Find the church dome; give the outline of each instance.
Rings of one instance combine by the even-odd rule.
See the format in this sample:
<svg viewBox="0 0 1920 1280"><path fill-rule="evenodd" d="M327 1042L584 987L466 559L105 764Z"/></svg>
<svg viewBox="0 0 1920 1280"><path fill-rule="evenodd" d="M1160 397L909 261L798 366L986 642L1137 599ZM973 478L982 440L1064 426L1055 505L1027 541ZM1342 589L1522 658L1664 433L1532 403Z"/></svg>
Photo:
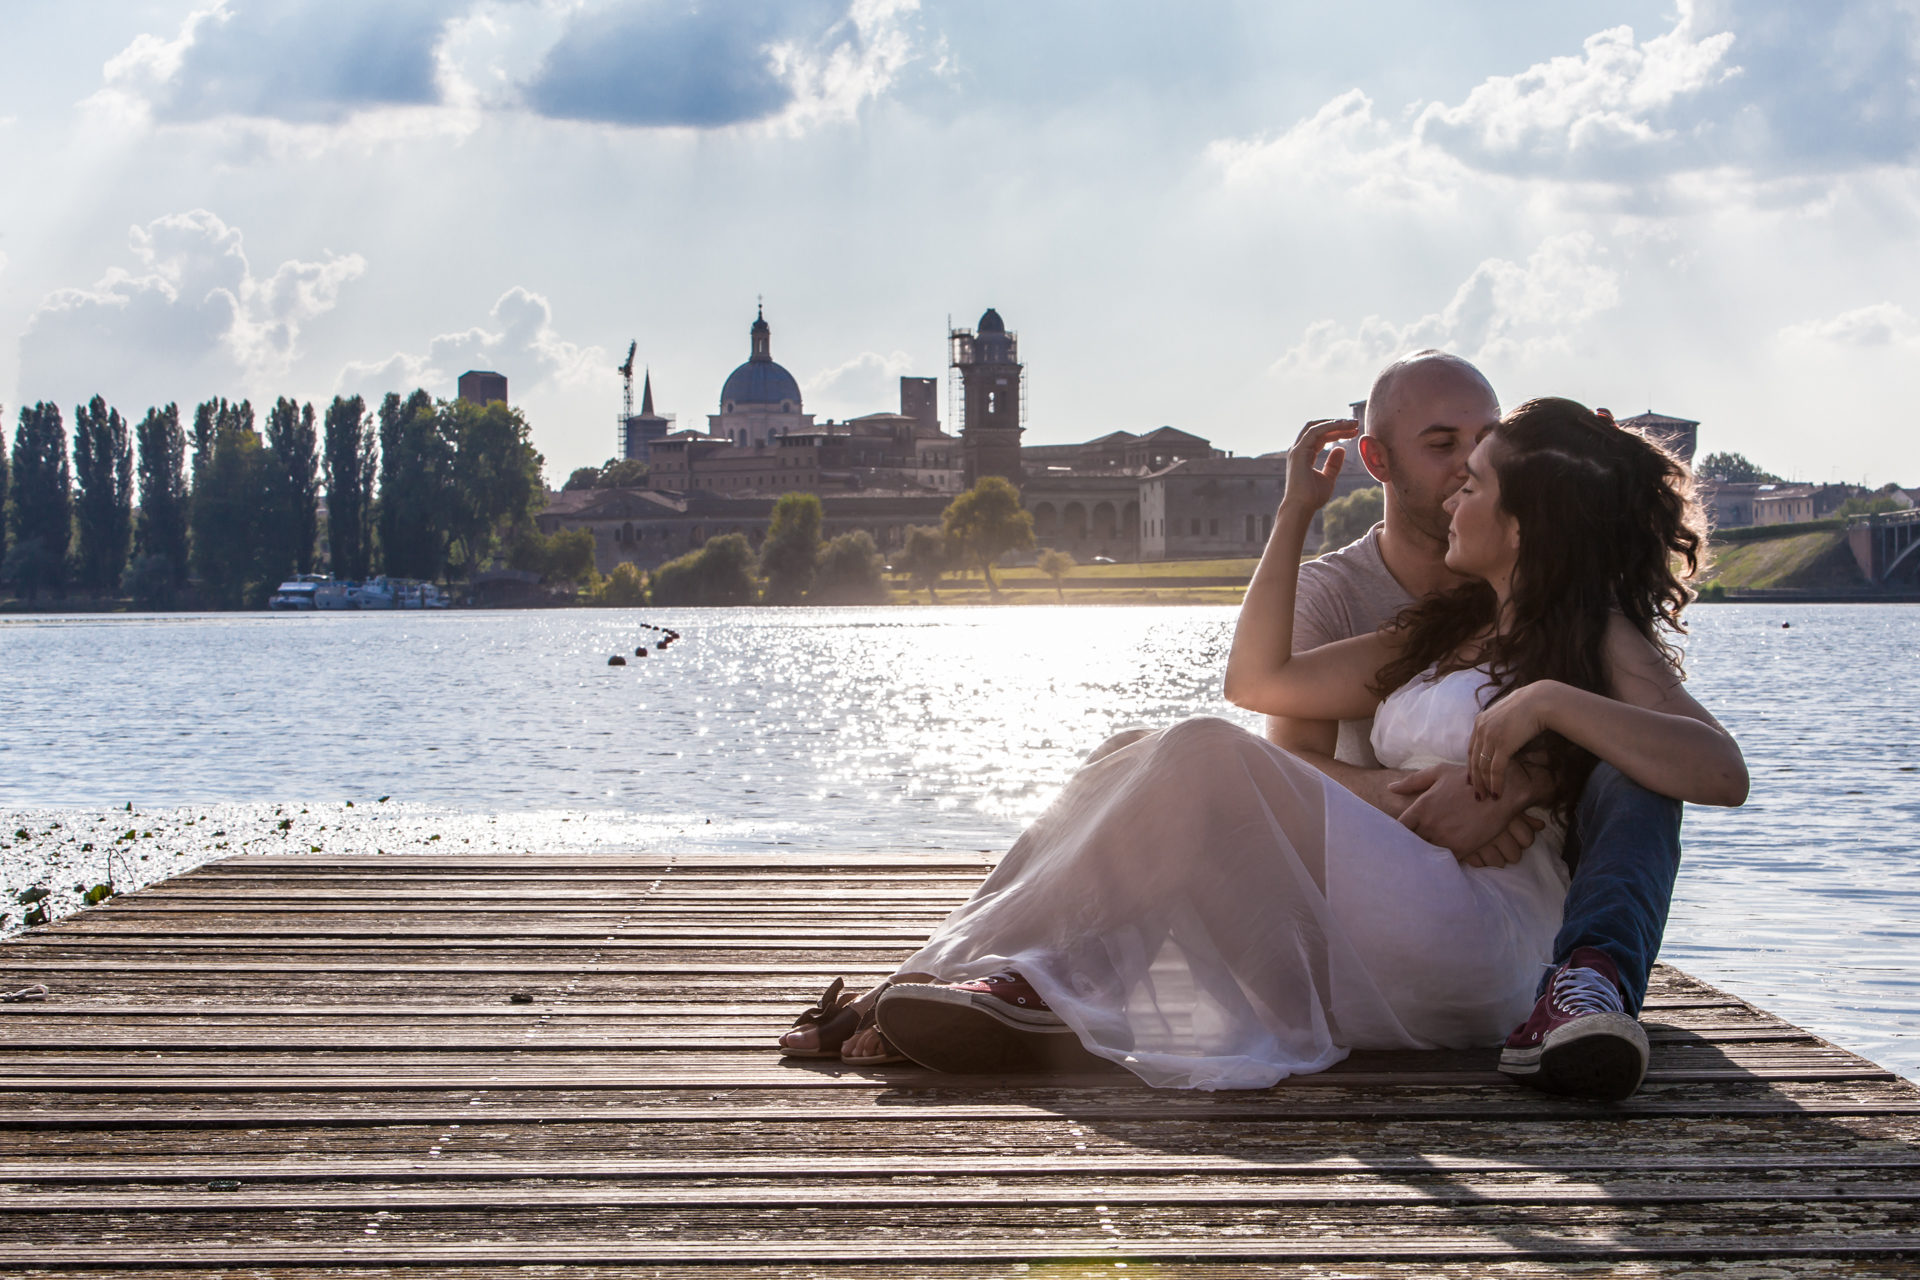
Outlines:
<svg viewBox="0 0 1920 1280"><path fill-rule="evenodd" d="M737 367L728 377L723 385L720 400L723 414L749 405L784 406L781 411L798 413L802 409L800 389L795 378L782 366L772 360L770 353L770 328L761 312L750 330L751 352L749 361Z"/></svg>
<svg viewBox="0 0 1920 1280"><path fill-rule="evenodd" d="M982 316L977 326L979 335L985 335L991 333L1004 334L1006 330L1003 320L996 309L990 307Z"/></svg>
<svg viewBox="0 0 1920 1280"><path fill-rule="evenodd" d="M796 379L782 366L769 360L764 362L750 361L737 367L725 381L721 396L722 407L790 403L794 412L800 411L801 395Z"/></svg>

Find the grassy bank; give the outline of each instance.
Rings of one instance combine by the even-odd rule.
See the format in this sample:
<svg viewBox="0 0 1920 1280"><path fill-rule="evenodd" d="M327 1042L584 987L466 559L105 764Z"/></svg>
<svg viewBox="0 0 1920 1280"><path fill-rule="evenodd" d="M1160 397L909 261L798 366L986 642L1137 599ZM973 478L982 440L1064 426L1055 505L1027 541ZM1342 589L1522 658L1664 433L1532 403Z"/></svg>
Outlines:
<svg viewBox="0 0 1920 1280"><path fill-rule="evenodd" d="M1739 540L1716 540L1711 547L1711 564L1702 586L1718 585L1726 591L1761 590L1864 591L1869 587L1848 546L1845 529L1829 527L1809 529L1787 526L1779 536L1756 536L1756 532L1738 530Z"/></svg>

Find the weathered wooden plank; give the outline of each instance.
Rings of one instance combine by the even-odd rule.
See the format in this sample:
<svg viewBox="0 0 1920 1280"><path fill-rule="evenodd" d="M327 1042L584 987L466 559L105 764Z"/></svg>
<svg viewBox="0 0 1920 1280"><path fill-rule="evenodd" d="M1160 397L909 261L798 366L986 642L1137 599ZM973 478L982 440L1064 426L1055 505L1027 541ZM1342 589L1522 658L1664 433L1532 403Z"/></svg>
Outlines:
<svg viewBox="0 0 1920 1280"><path fill-rule="evenodd" d="M1485 1280L1491 1274L1506 1280L1563 1280L1567 1277L1603 1277L1607 1280L1895 1280L1914 1280L1915 1268L1899 1259L1813 1257L1748 1261L1723 1259L1637 1258L1538 1261L1525 1259L1502 1259L1491 1272L1480 1260L1423 1259L1411 1262L1372 1259L1363 1273L1374 1280ZM760 1263L738 1261L676 1264L670 1274L653 1265L600 1264L593 1269L596 1280L660 1280L668 1273L675 1280L795 1280L796 1275L830 1276L838 1280L950 1280L959 1269L942 1263L892 1260L882 1263L836 1262L828 1269L803 1270L791 1262ZM1154 1259L1149 1273L1157 1280L1354 1280L1354 1267L1344 1262L1244 1259L1224 1263L1176 1258ZM248 1275L266 1280L367 1280L420 1274L411 1268L362 1262L348 1269L294 1265L249 1268ZM1048 1280L1115 1280L1117 1263L1109 1258L1046 1259L1038 1272ZM1023 1259L971 1259L963 1271L968 1280L1034 1280L1035 1267ZM526 1264L437 1265L432 1274L470 1280L527 1280ZM32 1265L21 1276L85 1275L96 1280L133 1280L153 1273L105 1266L73 1270ZM170 1265L166 1274L179 1280L233 1280L233 1270Z"/></svg>
<svg viewBox="0 0 1920 1280"><path fill-rule="evenodd" d="M615 1127L749 1126L758 1131L799 1126L816 1145L825 1129L844 1128L851 1141L871 1141L871 1126L972 1126L997 1141L1012 1126L1122 1125L1129 1134L1194 1126L1203 1135L1282 1130L1291 1150L1309 1142L1324 1117L1303 1115L1282 1103L1176 1107L1082 1100L1038 1104L920 1103L779 1105L739 1100L720 1106L650 1100L646 1105L596 1104L558 1105L551 1093L526 1102L486 1105L361 1102L345 1107L337 1094L291 1106L264 1099L245 1107L169 1107L117 1102L97 1111L77 1107L0 1110L0 1131L277 1129L460 1125L496 1130L566 1125L587 1136ZM1705 1159L1711 1167L1793 1167L1781 1128L1730 1124L1710 1133L1647 1134L1632 1128L1635 1117L1585 1109L1574 1113L1587 1143L1572 1154L1529 1151L1523 1161L1495 1154L1496 1143L1478 1141L1470 1157L1439 1149L1407 1164L1406 1168L1613 1167L1621 1141L1635 1143L1635 1169L1663 1168ZM1920 1168L1920 1151L1875 1149L1875 1131L1843 1126L1808 1127L1805 1136L1834 1141L1850 1167ZM1333 1163L1347 1168L1349 1152L1381 1138L1439 1137L1442 1129L1407 1130L1384 1118L1362 1132L1337 1122L1322 1134L1340 1153ZM1747 1158L1731 1149L1750 1140L1769 1145L1766 1154ZM1537 1117L1527 1143L1537 1143L1550 1121ZM1910 1119L1901 1129L1906 1137L1920 1136Z"/></svg>
<svg viewBox="0 0 1920 1280"><path fill-rule="evenodd" d="M1304 1174L1251 1179L1244 1168L1219 1168L1175 1178L1144 1167L1127 1179L1076 1168L1041 1173L1006 1163L942 1169L943 1177L1012 1180L1017 1184L969 1186L967 1204L1086 1208L1091 1202L1144 1206L1300 1205L1362 1203L1369 1206L1459 1204L1645 1205L1756 1202L1913 1204L1920 1201L1920 1186L1908 1179L1840 1176L1838 1166L1793 1169L1806 1181L1787 1182L1766 1168L1745 1179L1704 1168L1619 1174L1516 1169L1499 1171L1457 1169L1423 1178L1421 1170L1359 1169L1333 1180ZM881 1196L892 1209L951 1207L953 1190L872 1173L761 1185L759 1180L714 1173L697 1185L555 1185L542 1179L490 1184L383 1184L365 1187L258 1182L211 1194L202 1185L183 1190L125 1186L106 1193L88 1189L11 1190L0 1202L0 1213L185 1212L304 1209L539 1209L555 1206L695 1208L840 1207L861 1191Z"/></svg>
<svg viewBox="0 0 1920 1280"><path fill-rule="evenodd" d="M741 1238L698 1242L686 1240L537 1241L516 1239L442 1243L344 1238L311 1243L234 1245L219 1237L200 1244L109 1247L86 1245L61 1247L59 1257L68 1266L170 1267L219 1265L224 1267L377 1265L423 1267L542 1264L580 1266L758 1261L813 1265L867 1262L935 1262L969 1265L981 1260L1073 1260L1095 1255L1116 1259L1375 1261L1385 1259L1471 1260L1482 1266L1506 1259L1557 1260L1663 1258L1907 1257L1920 1248L1913 1234L1868 1232L1690 1235L1675 1239L1643 1240L1602 1229L1584 1234L1531 1234L1516 1226L1509 1237L1488 1228L1447 1236L1273 1238L1215 1235L1164 1241L1064 1230L1055 1221L1043 1239L972 1238L917 1242L874 1230L849 1240ZM0 1244L0 1262L18 1267L48 1260L43 1244Z"/></svg>

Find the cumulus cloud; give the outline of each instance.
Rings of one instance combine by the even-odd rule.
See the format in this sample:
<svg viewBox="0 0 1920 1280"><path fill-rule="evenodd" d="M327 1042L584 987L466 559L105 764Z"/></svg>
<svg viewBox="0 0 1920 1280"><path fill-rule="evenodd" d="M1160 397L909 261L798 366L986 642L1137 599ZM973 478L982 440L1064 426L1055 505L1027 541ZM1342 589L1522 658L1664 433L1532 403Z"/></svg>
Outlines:
<svg viewBox="0 0 1920 1280"><path fill-rule="evenodd" d="M851 415L896 411L899 403L898 378L914 373L914 359L906 353L897 350L888 355L866 350L839 365L816 373L802 384L806 401L817 410L830 414Z"/></svg>
<svg viewBox="0 0 1920 1280"><path fill-rule="evenodd" d="M1552 58L1511 75L1489 77L1456 103L1414 103L1399 120L1380 117L1366 94L1350 90L1278 136L1217 140L1206 153L1229 184L1264 178L1355 188L1367 195L1414 200L1445 192L1472 173L1599 183L1628 183L1723 171L1761 182L1785 174L1910 162L1920 154L1920 6L1909 0L1840 0L1814 7L1787 0L1679 0L1673 28L1642 41L1624 25L1588 36L1579 53Z"/></svg>
<svg viewBox="0 0 1920 1280"><path fill-rule="evenodd" d="M1457 107L1433 103L1420 112L1413 126L1415 137L1477 169L1606 178L1656 165L1673 165L1680 155L1695 154L1708 121L1690 119L1675 107L1736 74L1725 61L1735 36L1730 32L1699 35L1691 5L1682 0L1680 17L1674 29L1640 44L1629 27L1614 28L1588 37L1579 56L1556 57L1516 75L1492 77L1473 89Z"/></svg>
<svg viewBox="0 0 1920 1280"><path fill-rule="evenodd" d="M1883 302L1851 310L1830 318L1785 327L1780 336L1791 342L1865 349L1894 346L1920 348L1920 321L1899 304Z"/></svg>
<svg viewBox="0 0 1920 1280"><path fill-rule="evenodd" d="M217 0L189 15L172 37L144 33L105 65L106 93L140 106L161 122L190 122L226 117L271 119L295 123L336 123L361 110L440 103L438 50L450 20L471 7L473 0L326 0Z"/></svg>
<svg viewBox="0 0 1920 1280"><path fill-rule="evenodd" d="M1461 176L1461 166L1443 153L1421 145L1415 136L1376 115L1372 98L1356 88L1334 98L1312 116L1274 138L1220 139L1210 144L1205 155L1230 186L1272 182L1296 184L1302 180L1376 199L1410 201L1447 195Z"/></svg>
<svg viewBox="0 0 1920 1280"><path fill-rule="evenodd" d="M503 294L488 314L492 323L434 337L423 353L398 352L382 360L349 363L339 376L335 389L340 394L360 393L372 397L424 387L439 394L450 394L458 375L471 369L491 370L506 375L518 401L520 393L550 384L571 388L615 381L614 360L598 347L582 347L563 338L552 325L552 308L546 297L517 286Z"/></svg>
<svg viewBox="0 0 1920 1280"><path fill-rule="evenodd" d="M580 10L523 88L527 105L544 116L626 125L708 128L762 122L799 126L853 116L864 102L885 92L914 54L905 19L918 8L918 0L763 0L754 3L671 5L654 0L630 0L601 9Z"/></svg>
<svg viewBox="0 0 1920 1280"><path fill-rule="evenodd" d="M528 109L541 116L635 126L721 127L760 122L794 130L855 115L863 103L886 92L915 53L908 22L920 0L741 0L689 4L679 0L546 0L213 0L190 13L173 33L144 33L106 63L103 87L89 103L116 123L189 125L215 122L280 147L472 132L486 109Z"/></svg>
<svg viewBox="0 0 1920 1280"><path fill-rule="evenodd" d="M184 394L179 377L194 370L249 384L286 372L296 357L302 327L335 307L341 289L364 273L366 263L358 254L328 254L319 261L288 260L266 275L256 275L244 252L241 232L204 208L163 217L129 231L135 268L113 267L93 287L62 289L48 296L29 321L21 342L21 388L58 397L107 387L165 400Z"/></svg>
<svg viewBox="0 0 1920 1280"><path fill-rule="evenodd" d="M1477 266L1442 309L1402 324L1374 314L1351 326L1325 318L1308 326L1298 343L1286 351L1274 365L1275 372L1367 371L1406 351L1435 346L1480 361L1567 348L1570 336L1592 317L1619 304L1619 274L1605 263L1591 234L1578 232L1546 240L1522 263L1491 257Z"/></svg>

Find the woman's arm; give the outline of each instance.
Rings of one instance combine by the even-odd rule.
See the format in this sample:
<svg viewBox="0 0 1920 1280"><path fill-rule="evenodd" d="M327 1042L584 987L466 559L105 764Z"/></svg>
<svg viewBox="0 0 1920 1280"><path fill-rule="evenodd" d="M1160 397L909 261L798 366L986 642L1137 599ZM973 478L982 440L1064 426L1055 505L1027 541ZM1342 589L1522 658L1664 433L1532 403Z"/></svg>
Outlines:
<svg viewBox="0 0 1920 1280"><path fill-rule="evenodd" d="M1554 730L1653 792L1696 804L1738 806L1748 797L1749 778L1740 748L1724 728L1687 693L1679 678L1655 646L1618 615L1611 622L1605 644L1612 696L1587 692L1556 681L1543 681L1518 689L1477 716L1469 750L1469 771L1475 786L1495 795L1507 761L1540 731Z"/></svg>
<svg viewBox="0 0 1920 1280"><path fill-rule="evenodd" d="M1330 499L1346 450L1334 447L1323 470L1314 464L1327 443L1359 434L1354 420L1324 420L1307 424L1290 452L1285 492L1270 537L1243 601L1225 673L1224 696L1235 705L1262 713L1311 720L1355 719L1372 713L1379 700L1366 688L1391 654L1385 640L1377 634L1355 637L1322 646L1296 657L1292 652L1298 567L1313 514Z"/></svg>

